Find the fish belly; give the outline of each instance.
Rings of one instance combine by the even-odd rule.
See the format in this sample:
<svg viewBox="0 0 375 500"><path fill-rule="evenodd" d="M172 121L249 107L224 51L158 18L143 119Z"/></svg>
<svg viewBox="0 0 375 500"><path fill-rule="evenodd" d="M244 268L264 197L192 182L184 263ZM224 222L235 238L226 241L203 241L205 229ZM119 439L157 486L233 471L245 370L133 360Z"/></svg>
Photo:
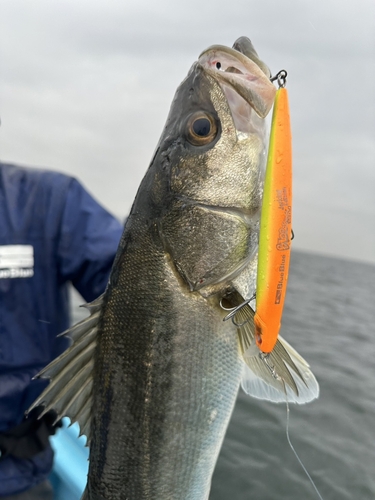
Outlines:
<svg viewBox="0 0 375 500"><path fill-rule="evenodd" d="M107 293L105 307L100 326L98 346L95 362L92 440L91 445L88 484L85 498L92 500L106 499L137 500L203 500L208 497L213 471L235 401L241 377L242 365L239 354L235 327L229 322L224 323L217 298L204 298L196 292L191 292L181 279L168 255L164 250L157 234L153 234L144 220L130 222L131 229L124 235L121 252L115 264Z"/></svg>

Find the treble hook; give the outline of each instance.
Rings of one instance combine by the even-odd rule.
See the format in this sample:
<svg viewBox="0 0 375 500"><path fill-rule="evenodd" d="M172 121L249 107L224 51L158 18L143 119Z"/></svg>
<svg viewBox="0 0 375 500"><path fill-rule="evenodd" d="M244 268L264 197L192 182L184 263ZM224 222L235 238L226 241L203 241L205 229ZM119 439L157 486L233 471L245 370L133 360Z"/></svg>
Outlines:
<svg viewBox="0 0 375 500"><path fill-rule="evenodd" d="M222 319L224 320L222 321L228 321L226 320L232 319L232 323L237 327L241 327L246 324L249 320L247 320L244 322L240 324L236 323L234 316L235 316L237 312L254 300L256 296L255 292L250 298L244 301L244 302L237 306L232 308L227 308L223 306L222 302L223 298L220 300L220 305L222 309L228 311L232 311Z"/></svg>
<svg viewBox="0 0 375 500"><path fill-rule="evenodd" d="M278 374L276 371L275 367L271 364L269 362L270 353L268 353L260 352L259 355L260 359L265 362L265 363L267 367L270 371L274 379L278 381L283 381L283 380Z"/></svg>

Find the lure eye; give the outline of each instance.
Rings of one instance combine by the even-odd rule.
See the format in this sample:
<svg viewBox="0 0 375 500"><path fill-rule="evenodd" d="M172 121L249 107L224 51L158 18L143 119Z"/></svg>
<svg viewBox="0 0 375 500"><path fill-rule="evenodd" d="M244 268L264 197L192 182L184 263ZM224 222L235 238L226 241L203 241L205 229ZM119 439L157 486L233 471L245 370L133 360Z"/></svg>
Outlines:
<svg viewBox="0 0 375 500"><path fill-rule="evenodd" d="M208 144L214 140L217 134L218 128L215 120L212 116L207 113L200 111L191 115L187 123L187 139L191 144L196 146L200 146Z"/></svg>

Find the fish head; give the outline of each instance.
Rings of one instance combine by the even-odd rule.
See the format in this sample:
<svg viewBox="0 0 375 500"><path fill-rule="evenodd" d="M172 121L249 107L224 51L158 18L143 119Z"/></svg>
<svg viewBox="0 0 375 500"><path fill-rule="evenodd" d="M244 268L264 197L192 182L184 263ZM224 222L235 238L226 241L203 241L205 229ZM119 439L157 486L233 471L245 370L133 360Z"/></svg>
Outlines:
<svg viewBox="0 0 375 500"><path fill-rule="evenodd" d="M272 106L276 90L270 81L268 69L259 59L249 40L243 37L236 42L235 48L216 45L205 50L191 68L187 76L178 88L149 173L149 190L154 213L158 219L159 232L166 248L191 290L198 290L209 285L221 283L237 273L247 264L257 247L267 142L265 118Z"/></svg>

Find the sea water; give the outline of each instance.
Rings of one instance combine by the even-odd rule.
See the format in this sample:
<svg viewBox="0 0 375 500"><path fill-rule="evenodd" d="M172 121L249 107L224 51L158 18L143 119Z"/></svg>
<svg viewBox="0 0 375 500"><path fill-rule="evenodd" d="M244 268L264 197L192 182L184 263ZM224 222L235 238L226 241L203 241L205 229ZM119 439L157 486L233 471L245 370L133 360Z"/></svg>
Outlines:
<svg viewBox="0 0 375 500"><path fill-rule="evenodd" d="M308 361L320 385L320 396L318 400L302 406L290 405L290 435L292 443L325 500L375 500L375 266L293 251L287 298L282 323L281 335ZM250 398L241 391L228 429L213 478L210 500L312 500L318 498L287 442L285 430L286 424L286 405L271 403Z"/></svg>

